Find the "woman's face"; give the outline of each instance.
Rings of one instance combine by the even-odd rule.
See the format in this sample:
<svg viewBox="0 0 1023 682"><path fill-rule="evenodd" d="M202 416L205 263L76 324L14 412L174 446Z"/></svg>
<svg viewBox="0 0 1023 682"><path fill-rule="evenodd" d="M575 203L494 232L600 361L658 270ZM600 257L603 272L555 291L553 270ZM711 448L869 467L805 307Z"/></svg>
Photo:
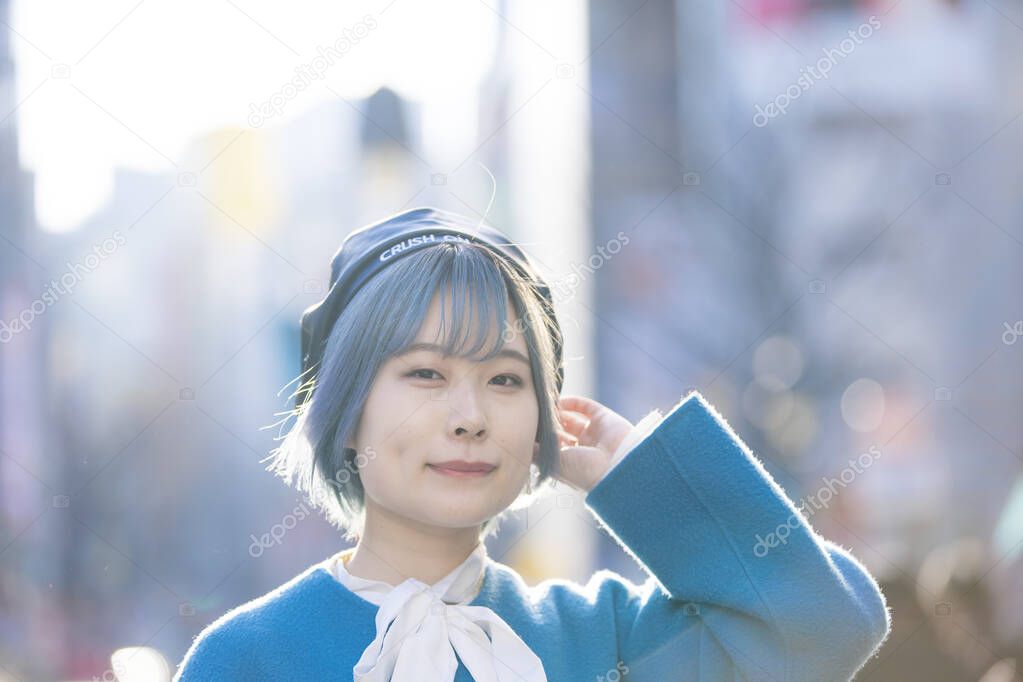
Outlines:
<svg viewBox="0 0 1023 682"><path fill-rule="evenodd" d="M414 347L406 354L389 358L377 371L352 444L360 455L358 461L369 515L375 506L418 523L448 528L476 527L507 508L521 492L538 447L535 443L539 409L530 369L528 349L509 300L507 304L509 327L502 355L482 363L466 357L443 357L441 351ZM432 344L441 338L440 298L436 295L415 343ZM435 466L455 459L495 467L483 475L453 475ZM488 344L502 331L492 327Z"/></svg>

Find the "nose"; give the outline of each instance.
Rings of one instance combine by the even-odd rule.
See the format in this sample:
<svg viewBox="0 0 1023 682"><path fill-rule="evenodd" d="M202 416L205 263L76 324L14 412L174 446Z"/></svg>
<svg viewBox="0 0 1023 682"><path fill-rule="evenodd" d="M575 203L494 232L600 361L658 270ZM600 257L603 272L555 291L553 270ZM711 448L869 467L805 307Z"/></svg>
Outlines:
<svg viewBox="0 0 1023 682"><path fill-rule="evenodd" d="M449 411L448 424L448 432L458 439L467 438L474 439L483 438L486 434L486 418L472 381L466 378L448 390Z"/></svg>

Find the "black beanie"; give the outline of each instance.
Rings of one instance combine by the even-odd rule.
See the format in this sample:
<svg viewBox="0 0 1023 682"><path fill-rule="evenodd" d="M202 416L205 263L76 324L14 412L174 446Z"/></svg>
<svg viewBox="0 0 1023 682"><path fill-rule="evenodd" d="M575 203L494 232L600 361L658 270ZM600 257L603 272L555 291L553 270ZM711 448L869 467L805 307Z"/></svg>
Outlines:
<svg viewBox="0 0 1023 682"><path fill-rule="evenodd" d="M502 257L527 279L535 283L543 307L553 322L552 337L557 375L557 393L561 392L564 376L562 357L562 334L554 312L550 290L527 255L505 235L494 228L457 214L429 207L422 207L402 212L354 231L345 238L331 261L330 287L324 298L304 311L301 317L301 377L296 406L301 406L312 392L300 388L315 378L327 341L335 322L356 293L377 273L393 262L419 249L447 241L469 242L481 245Z"/></svg>

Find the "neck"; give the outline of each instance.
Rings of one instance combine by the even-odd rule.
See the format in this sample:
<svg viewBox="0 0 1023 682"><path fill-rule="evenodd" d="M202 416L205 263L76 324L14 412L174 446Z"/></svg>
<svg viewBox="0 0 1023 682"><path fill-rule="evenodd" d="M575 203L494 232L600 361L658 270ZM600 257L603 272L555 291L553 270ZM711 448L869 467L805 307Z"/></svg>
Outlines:
<svg viewBox="0 0 1023 682"><path fill-rule="evenodd" d="M447 528L427 525L411 521L374 506L367 505L364 530L347 565L350 575L370 580L378 580L394 586L409 578L414 578L431 586L447 575L468 558L480 543L479 527Z"/></svg>

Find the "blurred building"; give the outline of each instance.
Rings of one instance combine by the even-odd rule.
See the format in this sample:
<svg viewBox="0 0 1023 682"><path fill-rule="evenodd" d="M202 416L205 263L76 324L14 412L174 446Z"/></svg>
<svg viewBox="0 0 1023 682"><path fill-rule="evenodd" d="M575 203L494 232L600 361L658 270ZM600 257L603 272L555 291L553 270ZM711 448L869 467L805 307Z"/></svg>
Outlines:
<svg viewBox="0 0 1023 682"><path fill-rule="evenodd" d="M17 674L38 669L31 659L56 654L51 642L43 641L34 646L35 636L46 630L48 617L59 611L64 593L60 585L55 591L33 580L33 575L52 578L60 548L52 541L38 547L38 551L26 552L38 521L53 509L60 463L46 454L52 452L47 407L52 398L46 380L48 361L45 346L48 328L44 302L39 297L48 284L47 267L40 259L34 234L33 175L21 167L18 145L18 104L11 44L12 36L7 23L10 9L8 0L0 0L0 193L0 387L0 675ZM17 652L33 648L35 657L17 658ZM61 623L51 625L59 633Z"/></svg>
<svg viewBox="0 0 1023 682"><path fill-rule="evenodd" d="M809 519L823 534L849 547L886 583L897 630L864 679L977 679L1017 646L1023 625L1008 594L1020 584L1019 515L1021 451L1019 347L1003 342L1004 323L1017 321L1023 235L1019 229L1020 55L1017 27L986 4L903 1L884 7L860 3L572 3L541 9L500 1L492 67L474 88L418 101L387 85L360 97L333 96L258 126L223 126L196 137L172 172L117 171L112 199L71 233L43 234L34 225L31 174L20 168L9 32L0 38L0 323L30 316L33 327L0 345L0 677L85 679L109 669L111 652L126 646L153 646L174 666L203 625L341 548L341 536L264 469L299 368L299 317L327 288L330 257L351 230L407 208L431 204L487 220L524 244L551 282L566 335L567 393L590 394L634 421L696 386L716 404L794 500L811 496L859 455L876 446L882 456ZM580 580L602 567L642 581L642 571L596 526L575 497L566 510L550 499L505 524L490 550L532 582L554 575ZM811 79L780 115L757 120L758 108L779 100L813 63L864 24L872 30L821 79ZM32 314L33 303L67 272L77 273L73 291ZM281 541L258 547L258 538L290 519L296 522ZM98 248L103 266L79 268ZM444 139L426 139L440 120Z"/></svg>

